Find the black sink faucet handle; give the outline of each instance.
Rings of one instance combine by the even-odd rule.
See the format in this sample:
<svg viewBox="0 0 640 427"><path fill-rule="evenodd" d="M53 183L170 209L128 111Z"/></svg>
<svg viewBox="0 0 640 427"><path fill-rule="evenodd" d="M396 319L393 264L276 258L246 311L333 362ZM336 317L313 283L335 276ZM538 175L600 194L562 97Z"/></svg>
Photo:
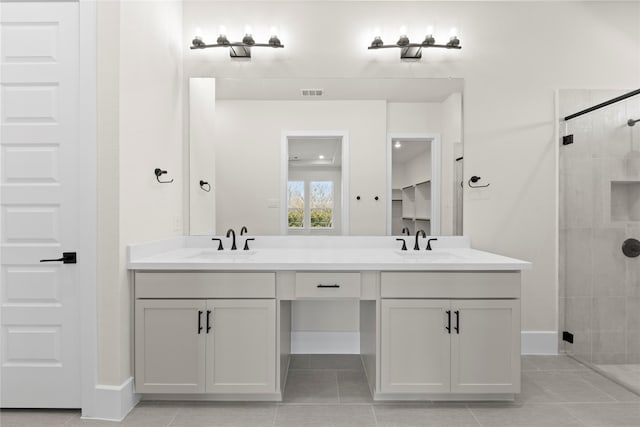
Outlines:
<svg viewBox="0 0 640 427"><path fill-rule="evenodd" d="M245 241L244 247L243 250L248 251L250 249L248 243L249 241L253 241L256 239L254 238L247 238Z"/></svg>
<svg viewBox="0 0 640 427"><path fill-rule="evenodd" d="M404 251L406 251L407 250L406 243L405 239L401 238L396 238L396 241L402 241L402 246L401 250Z"/></svg>
<svg viewBox="0 0 640 427"><path fill-rule="evenodd" d="M219 245L218 246L218 250L222 250L224 249L222 243L222 239L220 238L213 238L210 240L214 241L218 241Z"/></svg>
<svg viewBox="0 0 640 427"><path fill-rule="evenodd" d="M432 250L431 246L431 242L433 241L437 241L439 239L435 238L432 238L428 239L426 250Z"/></svg>

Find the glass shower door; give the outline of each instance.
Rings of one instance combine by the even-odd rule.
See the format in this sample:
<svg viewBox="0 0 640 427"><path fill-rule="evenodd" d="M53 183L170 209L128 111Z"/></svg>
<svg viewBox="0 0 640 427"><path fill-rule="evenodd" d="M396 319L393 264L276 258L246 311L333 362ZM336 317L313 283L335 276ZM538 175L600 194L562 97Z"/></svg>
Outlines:
<svg viewBox="0 0 640 427"><path fill-rule="evenodd" d="M626 247L633 249L633 239L640 239L640 122L633 121L640 118L640 96L635 96L560 124L562 135L573 135L573 143L560 146L560 203L560 332L566 331L560 349L640 393L640 257L629 257L622 252L623 242L628 241ZM564 116L620 95L620 91L562 91L559 98L560 112Z"/></svg>

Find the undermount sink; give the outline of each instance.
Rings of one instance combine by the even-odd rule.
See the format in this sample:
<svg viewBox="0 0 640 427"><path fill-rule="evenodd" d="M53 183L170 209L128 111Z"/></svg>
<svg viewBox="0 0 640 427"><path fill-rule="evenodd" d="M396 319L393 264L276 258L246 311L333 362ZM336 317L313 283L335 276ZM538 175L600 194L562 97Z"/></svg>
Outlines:
<svg viewBox="0 0 640 427"><path fill-rule="evenodd" d="M236 250L238 251L225 250L207 249L188 256L187 258L194 259L198 259L217 260L222 261L245 260L251 257L256 254L257 250Z"/></svg>
<svg viewBox="0 0 640 427"><path fill-rule="evenodd" d="M417 251L409 249L405 251L401 250L395 250L394 252L402 258L409 260L425 260L423 261L450 260L456 259L460 258L446 251L434 250L429 251L425 250L421 250Z"/></svg>

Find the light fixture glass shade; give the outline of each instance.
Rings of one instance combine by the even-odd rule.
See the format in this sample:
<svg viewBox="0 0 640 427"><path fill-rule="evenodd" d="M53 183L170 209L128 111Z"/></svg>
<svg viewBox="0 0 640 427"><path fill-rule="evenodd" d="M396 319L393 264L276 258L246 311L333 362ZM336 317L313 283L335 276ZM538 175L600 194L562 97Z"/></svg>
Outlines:
<svg viewBox="0 0 640 427"><path fill-rule="evenodd" d="M270 40L269 38L268 44L271 46L279 46L282 44L277 36L278 35L271 35Z"/></svg>
<svg viewBox="0 0 640 427"><path fill-rule="evenodd" d="M216 39L217 44L221 44L225 45L230 43L229 42L226 35L227 31L226 27L222 25L219 28L217 40Z"/></svg>
<svg viewBox="0 0 640 427"><path fill-rule="evenodd" d="M427 46L435 44L435 39L432 34L427 34L425 37L424 41L422 43L423 45L427 45Z"/></svg>
<svg viewBox="0 0 640 427"><path fill-rule="evenodd" d="M452 36L454 37L450 37L449 41L447 44L448 47L456 47L460 45L460 40L456 37L458 36Z"/></svg>
<svg viewBox="0 0 640 427"><path fill-rule="evenodd" d="M245 35L242 40L242 43L248 45L253 45L255 44L255 40L253 38L251 34L245 34Z"/></svg>
<svg viewBox="0 0 640 427"><path fill-rule="evenodd" d="M374 39L371 44L371 47L379 47L383 46L383 42L380 36L375 36Z"/></svg>
<svg viewBox="0 0 640 427"><path fill-rule="evenodd" d="M196 28L194 32L195 33L194 37L192 41L192 45L193 47L197 47L199 48L204 46L205 44L203 41L203 37L201 28Z"/></svg>

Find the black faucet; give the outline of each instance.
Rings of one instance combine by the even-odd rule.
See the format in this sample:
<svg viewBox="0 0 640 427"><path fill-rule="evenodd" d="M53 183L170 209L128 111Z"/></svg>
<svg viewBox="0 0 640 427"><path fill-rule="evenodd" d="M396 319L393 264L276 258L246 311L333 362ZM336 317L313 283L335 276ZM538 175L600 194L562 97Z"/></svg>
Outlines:
<svg viewBox="0 0 640 427"><path fill-rule="evenodd" d="M248 233L247 227L246 226L242 226L241 230L240 231L240 235L241 237L244 233Z"/></svg>
<svg viewBox="0 0 640 427"><path fill-rule="evenodd" d="M410 236L410 233L408 228L407 227L403 227L401 233L402 234L406 233L407 236Z"/></svg>
<svg viewBox="0 0 640 427"><path fill-rule="evenodd" d="M234 230L233 229L229 229L226 234L226 237L229 238L231 234L232 238L232 245L231 250L237 250L236 243L236 235Z"/></svg>
<svg viewBox="0 0 640 427"><path fill-rule="evenodd" d="M424 238L426 238L426 234L424 230L421 229L416 232L415 241L414 250L419 250L418 238L420 234Z"/></svg>

